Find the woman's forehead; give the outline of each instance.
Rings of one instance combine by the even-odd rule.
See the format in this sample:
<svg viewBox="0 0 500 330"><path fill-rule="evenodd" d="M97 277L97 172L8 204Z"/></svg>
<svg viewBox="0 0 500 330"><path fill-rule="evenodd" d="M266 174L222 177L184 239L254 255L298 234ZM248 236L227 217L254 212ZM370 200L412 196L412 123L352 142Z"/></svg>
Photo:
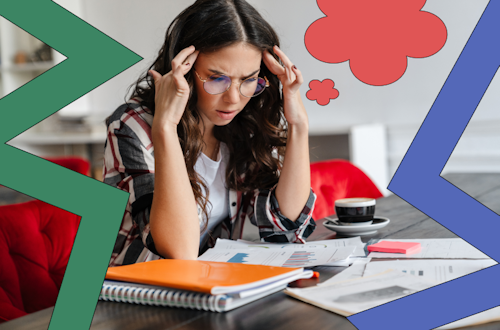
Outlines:
<svg viewBox="0 0 500 330"><path fill-rule="evenodd" d="M239 43L237 44L231 45L210 53L200 53L196 61L196 66L197 70L203 70L207 71L214 70L227 75L237 77L243 77L252 73L260 68L262 57L262 52L253 46L245 43Z"/></svg>

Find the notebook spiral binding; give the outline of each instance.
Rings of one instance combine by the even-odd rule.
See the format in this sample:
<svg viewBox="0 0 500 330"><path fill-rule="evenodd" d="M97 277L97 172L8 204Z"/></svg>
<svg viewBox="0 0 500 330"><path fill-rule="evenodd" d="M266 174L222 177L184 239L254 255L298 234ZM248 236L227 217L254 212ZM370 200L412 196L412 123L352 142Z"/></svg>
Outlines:
<svg viewBox="0 0 500 330"><path fill-rule="evenodd" d="M228 296L224 295L213 295L186 291L163 289L146 288L130 286L114 285L103 284L99 299L106 301L126 302L131 303L147 305L163 306L188 308L216 312L222 312Z"/></svg>

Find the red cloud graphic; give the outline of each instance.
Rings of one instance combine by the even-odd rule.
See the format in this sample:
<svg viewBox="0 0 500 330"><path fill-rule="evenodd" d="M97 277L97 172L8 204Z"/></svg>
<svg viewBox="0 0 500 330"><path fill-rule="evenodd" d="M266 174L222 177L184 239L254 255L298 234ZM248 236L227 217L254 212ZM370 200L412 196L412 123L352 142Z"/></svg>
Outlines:
<svg viewBox="0 0 500 330"><path fill-rule="evenodd" d="M323 13L328 16L319 19L310 25L305 35L305 46L312 56L321 61L329 63L339 63L349 60L351 70L358 79L367 84L380 86L392 83L399 79L406 71L407 63L407 57L422 58L433 55L443 47L447 38L447 32L444 23L435 15L421 10L427 0L358 0L354 1L336 0L317 0L317 4Z"/></svg>
<svg viewBox="0 0 500 330"><path fill-rule="evenodd" d="M327 105L330 101L330 99L336 99L339 95L338 90L334 88L334 83L331 79L326 79L322 81L316 80L312 80L309 84L310 90L306 93L306 97L310 100L316 100L318 104L323 106Z"/></svg>

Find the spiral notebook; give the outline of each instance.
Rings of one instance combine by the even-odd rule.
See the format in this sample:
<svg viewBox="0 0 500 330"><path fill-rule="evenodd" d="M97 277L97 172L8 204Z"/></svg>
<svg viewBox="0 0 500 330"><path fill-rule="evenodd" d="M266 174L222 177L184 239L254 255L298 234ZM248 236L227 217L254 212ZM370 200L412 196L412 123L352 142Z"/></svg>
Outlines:
<svg viewBox="0 0 500 330"><path fill-rule="evenodd" d="M235 263L211 262L207 261L162 259L153 261L109 268L104 281L99 300L186 308L218 312L224 312L241 306L286 288L287 284L298 279L311 277L313 273L302 268L291 268Z"/></svg>

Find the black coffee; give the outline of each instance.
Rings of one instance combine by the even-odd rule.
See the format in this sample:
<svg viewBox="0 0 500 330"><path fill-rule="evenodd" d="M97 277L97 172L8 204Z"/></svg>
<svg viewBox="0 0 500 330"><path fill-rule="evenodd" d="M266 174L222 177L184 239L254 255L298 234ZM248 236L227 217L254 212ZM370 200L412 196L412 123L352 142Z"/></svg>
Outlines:
<svg viewBox="0 0 500 330"><path fill-rule="evenodd" d="M375 209L375 200L370 198L349 198L335 201L335 207L336 211L339 221L348 223L351 222L364 222L373 220Z"/></svg>

